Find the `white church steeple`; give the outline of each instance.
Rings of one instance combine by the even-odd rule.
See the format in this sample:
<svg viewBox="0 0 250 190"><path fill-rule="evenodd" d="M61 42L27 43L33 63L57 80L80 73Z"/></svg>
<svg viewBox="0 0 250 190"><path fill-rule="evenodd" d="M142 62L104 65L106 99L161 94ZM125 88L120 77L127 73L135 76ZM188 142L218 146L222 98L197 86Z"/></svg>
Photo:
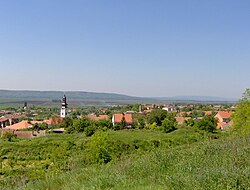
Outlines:
<svg viewBox="0 0 250 190"><path fill-rule="evenodd" d="M64 96L62 100L62 103L60 115L61 118L66 118L68 115L68 111L67 107L68 107L66 95L65 97L65 93Z"/></svg>

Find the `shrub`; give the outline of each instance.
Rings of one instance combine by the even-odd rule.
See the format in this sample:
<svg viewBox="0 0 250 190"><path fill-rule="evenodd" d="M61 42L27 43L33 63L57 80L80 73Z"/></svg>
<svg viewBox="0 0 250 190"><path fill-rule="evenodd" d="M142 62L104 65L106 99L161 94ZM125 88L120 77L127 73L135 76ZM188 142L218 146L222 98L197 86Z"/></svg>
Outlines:
<svg viewBox="0 0 250 190"><path fill-rule="evenodd" d="M218 120L211 115L207 115L203 117L204 118L196 122L194 126L198 128L199 129L209 132L214 132L216 129L217 124Z"/></svg>
<svg viewBox="0 0 250 190"><path fill-rule="evenodd" d="M173 114L169 113L163 121L161 126L161 130L166 133L176 130L177 122Z"/></svg>
<svg viewBox="0 0 250 190"><path fill-rule="evenodd" d="M6 140L12 142L10 141L14 141L12 140L17 137L14 133L11 132L7 132L3 134L2 138Z"/></svg>
<svg viewBox="0 0 250 190"><path fill-rule="evenodd" d="M111 153L111 144L109 139L107 133L101 132L97 132L92 136L90 141L86 144L86 150L85 148L86 153L86 157L87 161L97 163L107 163L111 161L112 160Z"/></svg>

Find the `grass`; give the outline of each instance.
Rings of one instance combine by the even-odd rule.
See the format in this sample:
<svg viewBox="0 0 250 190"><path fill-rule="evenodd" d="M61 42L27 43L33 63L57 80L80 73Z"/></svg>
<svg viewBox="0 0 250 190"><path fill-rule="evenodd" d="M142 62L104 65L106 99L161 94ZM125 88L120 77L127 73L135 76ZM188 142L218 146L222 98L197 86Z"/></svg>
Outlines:
<svg viewBox="0 0 250 190"><path fill-rule="evenodd" d="M97 136L97 145L105 144L104 149L87 149L94 146L88 146L88 142L94 142L94 138L88 138L81 134L72 134L54 135L46 137L30 139L17 139L13 142L9 142L0 140L0 184L2 188L18 189L19 186L22 189L180 189L184 185L188 190L192 187L196 187L196 189L204 189L203 182L209 183L208 189L215 189L221 185L221 189L225 189L225 184L233 190L234 180L238 179L239 184L246 187L245 180L247 175L249 178L249 162L247 156L249 157L249 138L235 139L231 137L222 138L222 136L228 136L220 133L214 134L203 133L193 128L182 128L167 134L159 131L143 130L132 130L110 131L105 132L108 136L108 144ZM89 163L87 158L98 158L101 156L112 156L111 162L107 164L98 164L94 162ZM225 181L223 177L230 177L230 181ZM217 176L218 182L213 176Z"/></svg>
<svg viewBox="0 0 250 190"><path fill-rule="evenodd" d="M126 156L118 162L112 162L106 165L95 166L91 166L61 175L55 177L51 179L47 179L34 184L28 185L25 189L61 189L65 190L72 189L76 190L85 189L140 189L193 189L250 189L250 162L249 158L250 152L250 138L248 136L243 138L233 138L225 140L221 140L201 142L190 145L184 145L171 149L160 148L145 154L141 156L135 155Z"/></svg>

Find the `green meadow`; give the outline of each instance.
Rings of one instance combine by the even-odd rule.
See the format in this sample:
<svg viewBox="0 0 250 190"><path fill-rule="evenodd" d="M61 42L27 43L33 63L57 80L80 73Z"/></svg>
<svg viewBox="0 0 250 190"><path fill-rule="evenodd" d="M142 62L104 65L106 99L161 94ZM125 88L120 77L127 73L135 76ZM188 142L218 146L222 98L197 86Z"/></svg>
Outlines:
<svg viewBox="0 0 250 190"><path fill-rule="evenodd" d="M3 189L184 189L248 189L250 186L249 181L250 175L250 163L249 159L250 151L250 139L248 135L237 137L230 135L226 132L208 133L189 127L185 128L180 128L170 133L162 133L161 131L147 130L128 130L97 132L92 137L87 137L83 134L72 134L52 135L45 137L29 139L14 139L10 142L5 140L1 140L0 148L1 164L1 171L0 184Z"/></svg>

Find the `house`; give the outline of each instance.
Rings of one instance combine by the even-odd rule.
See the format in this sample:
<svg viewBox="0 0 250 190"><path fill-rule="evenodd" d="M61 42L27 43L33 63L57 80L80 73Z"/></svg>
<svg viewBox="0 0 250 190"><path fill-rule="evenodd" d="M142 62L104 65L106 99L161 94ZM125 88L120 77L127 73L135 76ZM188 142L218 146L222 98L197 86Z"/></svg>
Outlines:
<svg viewBox="0 0 250 190"><path fill-rule="evenodd" d="M215 114L215 118L217 118L219 122L229 122L230 120L230 118L233 113L232 111L218 111L216 115Z"/></svg>
<svg viewBox="0 0 250 190"><path fill-rule="evenodd" d="M133 121L132 114L122 113L124 114L114 114L112 117L112 122L114 127L116 124L119 124L123 121L125 121L125 127L128 128L132 128L133 124Z"/></svg>
<svg viewBox="0 0 250 190"><path fill-rule="evenodd" d="M14 115L8 114L0 118L0 128L6 128L4 127L9 126L19 122L19 117L18 115Z"/></svg>
<svg viewBox="0 0 250 190"><path fill-rule="evenodd" d="M32 128L33 125L32 124L30 121L24 121L26 120L20 122L6 127L6 129L17 130L25 129L30 128Z"/></svg>
<svg viewBox="0 0 250 190"><path fill-rule="evenodd" d="M228 122L218 122L217 127L217 129L225 130L229 129L229 127L233 125L233 121L229 121L231 122L226 123Z"/></svg>
<svg viewBox="0 0 250 190"><path fill-rule="evenodd" d="M172 112L176 109L175 108L174 106L165 106L161 109L168 111L168 112Z"/></svg>
<svg viewBox="0 0 250 190"><path fill-rule="evenodd" d="M190 117L175 117L176 120L178 124L182 124L186 121L192 118Z"/></svg>
<svg viewBox="0 0 250 190"><path fill-rule="evenodd" d="M43 121L49 125L54 125L58 124L64 120L64 118L60 117L54 117L47 120L45 120Z"/></svg>
<svg viewBox="0 0 250 190"><path fill-rule="evenodd" d="M3 117L1 118L0 119L0 128L5 128L5 127L10 125L10 122L8 118Z"/></svg>
<svg viewBox="0 0 250 190"><path fill-rule="evenodd" d="M98 121L101 120L109 120L109 116L107 115L100 115L90 114L86 116L88 117L86 118L90 118L88 119Z"/></svg>
<svg viewBox="0 0 250 190"><path fill-rule="evenodd" d="M232 124L233 126L233 122L231 121L230 120L231 115L232 117L233 112L231 111L218 111L216 115L215 114L215 118L219 119L218 120L217 129L219 129L223 130L228 129Z"/></svg>

